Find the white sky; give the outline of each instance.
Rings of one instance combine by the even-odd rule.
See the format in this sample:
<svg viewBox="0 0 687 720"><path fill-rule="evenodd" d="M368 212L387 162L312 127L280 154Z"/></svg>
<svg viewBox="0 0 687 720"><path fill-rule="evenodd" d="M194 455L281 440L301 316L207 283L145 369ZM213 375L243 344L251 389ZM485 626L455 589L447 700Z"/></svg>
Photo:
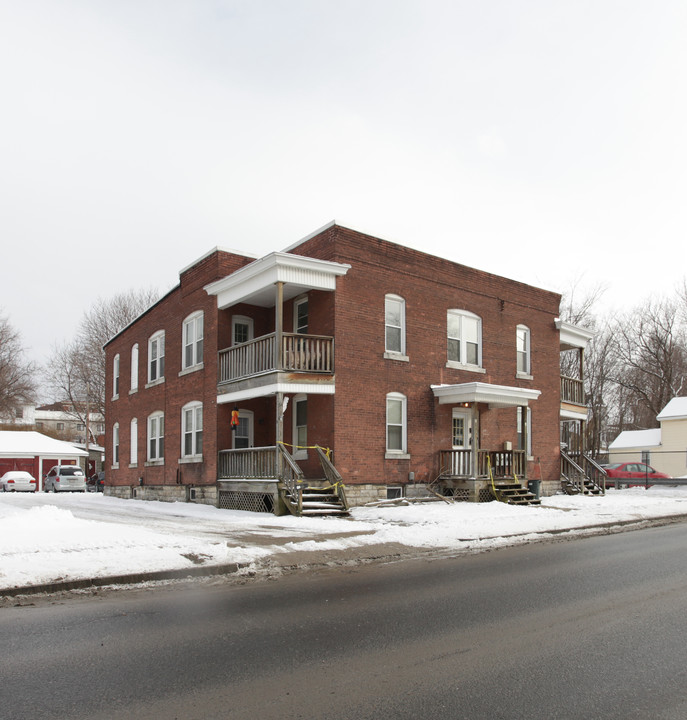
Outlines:
<svg viewBox="0 0 687 720"><path fill-rule="evenodd" d="M491 0L484 2L453 0L0 0L0 65L3 69L0 132L0 233L3 263L0 307L21 332L35 359L43 361L54 343L71 338L82 314L95 299L124 289L155 286L163 292L176 283L180 269L216 245L241 248L259 255L287 246L332 219L387 239L537 285L564 291L576 278L589 287L605 281L607 307L625 310L651 293L669 293L684 276L687 180L686 118L687 6L682 0Z"/></svg>

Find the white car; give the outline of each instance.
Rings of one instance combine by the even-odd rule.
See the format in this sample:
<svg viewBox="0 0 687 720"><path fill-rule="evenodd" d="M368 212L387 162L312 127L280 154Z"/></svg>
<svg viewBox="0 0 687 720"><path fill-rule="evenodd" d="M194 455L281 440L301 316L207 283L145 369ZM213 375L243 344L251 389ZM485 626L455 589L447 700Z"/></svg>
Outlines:
<svg viewBox="0 0 687 720"><path fill-rule="evenodd" d="M25 471L7 471L0 479L0 484L3 492L13 492L17 491L32 492L36 492L37 487L37 483L34 477L29 473Z"/></svg>
<svg viewBox="0 0 687 720"><path fill-rule="evenodd" d="M43 487L43 492L62 492L66 491L73 492L86 492L86 478L83 470L78 465L62 465L53 467L45 477Z"/></svg>

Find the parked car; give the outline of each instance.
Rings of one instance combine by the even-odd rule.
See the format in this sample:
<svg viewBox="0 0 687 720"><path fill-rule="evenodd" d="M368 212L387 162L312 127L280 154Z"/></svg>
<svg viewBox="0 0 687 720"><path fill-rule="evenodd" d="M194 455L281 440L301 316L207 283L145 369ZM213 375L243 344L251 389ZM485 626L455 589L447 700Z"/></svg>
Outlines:
<svg viewBox="0 0 687 720"><path fill-rule="evenodd" d="M635 479L639 480L654 479L670 479L669 475L657 471L652 467L646 463L634 462L626 462L624 463L617 463L609 464L604 466L607 476L611 479Z"/></svg>
<svg viewBox="0 0 687 720"><path fill-rule="evenodd" d="M86 478L82 468L75 465L62 465L53 467L45 477L43 488L44 492L60 492L64 491L77 492L86 492Z"/></svg>
<svg viewBox="0 0 687 720"><path fill-rule="evenodd" d="M93 492L103 492L104 488L104 483L105 473L101 471L90 476L87 481L87 487L88 491Z"/></svg>
<svg viewBox="0 0 687 720"><path fill-rule="evenodd" d="M34 477L29 473L25 471L7 471L0 479L0 484L3 492L14 491L36 492L37 487L37 483Z"/></svg>

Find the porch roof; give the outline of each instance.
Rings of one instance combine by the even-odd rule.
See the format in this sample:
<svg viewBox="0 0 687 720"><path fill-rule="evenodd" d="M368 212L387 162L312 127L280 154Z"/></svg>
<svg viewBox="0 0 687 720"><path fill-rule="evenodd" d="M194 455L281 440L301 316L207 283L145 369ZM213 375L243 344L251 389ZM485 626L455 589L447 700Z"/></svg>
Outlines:
<svg viewBox="0 0 687 720"><path fill-rule="evenodd" d="M329 291L335 290L337 277L345 275L351 266L349 265L281 252L274 252L243 267L226 277L205 286L206 293L217 296L218 309L224 309L240 302L244 302L262 307L272 307L276 304L275 283L284 282L284 300L290 299L308 290L315 289Z"/></svg>
<svg viewBox="0 0 687 720"><path fill-rule="evenodd" d="M542 391L518 387L497 385L479 382L448 385L432 385L431 389L440 404L481 403L486 403L491 408L526 406L530 400L536 400L540 395Z"/></svg>

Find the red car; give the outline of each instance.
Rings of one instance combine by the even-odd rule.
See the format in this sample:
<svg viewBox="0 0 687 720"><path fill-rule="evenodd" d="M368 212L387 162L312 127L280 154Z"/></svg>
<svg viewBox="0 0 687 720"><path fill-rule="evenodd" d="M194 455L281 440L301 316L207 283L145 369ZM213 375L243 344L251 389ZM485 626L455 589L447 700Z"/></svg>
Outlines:
<svg viewBox="0 0 687 720"><path fill-rule="evenodd" d="M648 464L637 462L627 462L623 463L616 463L603 466L608 478L637 479L637 480L656 479L670 479L671 476L657 471Z"/></svg>

